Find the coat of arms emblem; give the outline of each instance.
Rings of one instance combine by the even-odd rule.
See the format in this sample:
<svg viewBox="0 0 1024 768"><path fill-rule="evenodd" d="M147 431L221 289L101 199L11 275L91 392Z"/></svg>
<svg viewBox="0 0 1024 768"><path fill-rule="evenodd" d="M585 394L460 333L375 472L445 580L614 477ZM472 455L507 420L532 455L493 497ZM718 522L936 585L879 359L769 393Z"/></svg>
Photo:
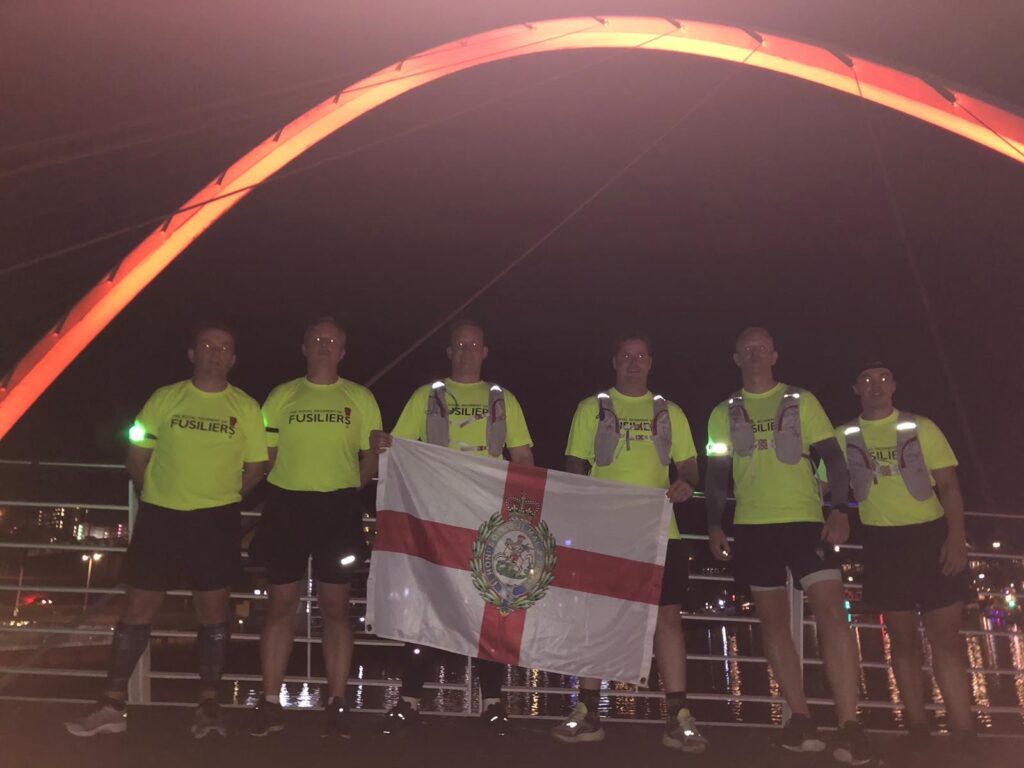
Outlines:
<svg viewBox="0 0 1024 768"><path fill-rule="evenodd" d="M497 607L502 615L508 615L512 610L527 609L543 598L553 579L557 562L556 543L545 522L541 521L535 527L532 522L539 504L524 494L508 501L508 520L504 519L500 511L491 516L478 530L478 536L473 544L470 568L474 585L484 601Z"/></svg>

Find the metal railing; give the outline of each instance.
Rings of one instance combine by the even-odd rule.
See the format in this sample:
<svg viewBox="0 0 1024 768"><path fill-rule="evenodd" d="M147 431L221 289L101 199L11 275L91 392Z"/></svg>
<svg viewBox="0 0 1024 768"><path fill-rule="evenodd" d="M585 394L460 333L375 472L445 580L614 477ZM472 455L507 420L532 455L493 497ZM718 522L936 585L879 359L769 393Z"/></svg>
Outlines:
<svg viewBox="0 0 1024 768"><path fill-rule="evenodd" d="M68 626L11 621L7 626L0 625L0 633L43 636L37 648L60 648L65 638L107 638L113 634L113 628L85 625L96 608L96 604L84 611ZM313 647L322 642L313 632L317 598L313 592L312 565L307 563L306 590L300 598L306 631L296 634L295 642L305 648L305 675L286 675L284 683L325 684L327 679L313 674ZM16 500L0 500L0 508L81 509L124 512L130 537L137 512L137 499L129 482L126 504ZM128 701L132 704L154 704L151 689L154 680L198 680L198 674L152 670L151 650L147 648L129 684ZM983 667L968 663L967 672L975 676L1012 676L1018 680L1018 706L973 704L974 713L1024 716L1024 665L1011 667ZM787 586L791 615L791 631L803 666L820 667L823 660L805 655L805 626L815 627L815 621L805 616L804 595L790 581ZM25 584L20 579L16 585L0 583L0 593L82 594L85 601L94 595L109 599L124 592L122 587L107 587ZM126 552L126 546L69 543L0 541L0 557L5 550L76 551L87 555ZM43 676L59 678L105 678L104 671L61 667L36 666L27 664L0 666L0 676ZM691 691L688 698L698 701L767 704L786 712L783 698L773 695ZM476 714L472 680L473 658L468 658L463 682L426 683L426 689L461 692L464 696L463 710L435 714L470 716ZM688 662L724 664L768 664L764 656L730 653L724 648L722 654L688 653ZM758 625L757 616L731 616L683 611L682 619L689 624ZM0 465L61 469L124 470L121 465L62 462L22 462L0 461ZM575 696L575 687L507 685L502 688L506 693ZM1023 631L963 628L962 636L1007 637L1024 644ZM605 687L602 697L662 698L659 691ZM970 560L1014 561L1024 564L1024 553L970 551ZM349 686L397 689L401 681L389 678L368 679L350 677ZM89 703L89 699L8 695L0 682L0 700L36 700ZM367 632L356 632L356 646L402 646L401 642L377 638ZM899 701L863 699L858 704L863 709L898 710L903 707ZM195 631L164 629L152 631L151 637L160 639L195 638ZM691 574L690 581L728 584L734 581L729 575ZM231 593L232 601L266 601L265 590ZM1024 523L1024 517L968 512L968 519L989 518ZM259 642L257 632L232 633L232 643ZM861 668L891 671L890 661L861 661ZM853 628L883 631L883 624L866 621L850 621ZM228 674L229 679L244 682L260 682L258 673ZM713 721L715 725L758 727L764 723ZM808 704L815 706L834 706L831 699L809 697ZM611 722L653 722L642 718L611 718ZM684 534L683 539L706 543L707 536ZM193 706L191 701L159 701L163 705ZM530 714L517 717L556 719L561 715ZM847 543L838 549L855 553L861 546ZM187 590L168 591L169 596L190 596ZM860 583L846 581L845 589L860 589ZM942 711L941 704L929 703L929 710ZM365 598L353 598L353 605L365 605ZM364 708L359 711L381 713L384 709ZM243 516L258 516L258 512L246 511ZM922 670L932 673L927 663Z"/></svg>

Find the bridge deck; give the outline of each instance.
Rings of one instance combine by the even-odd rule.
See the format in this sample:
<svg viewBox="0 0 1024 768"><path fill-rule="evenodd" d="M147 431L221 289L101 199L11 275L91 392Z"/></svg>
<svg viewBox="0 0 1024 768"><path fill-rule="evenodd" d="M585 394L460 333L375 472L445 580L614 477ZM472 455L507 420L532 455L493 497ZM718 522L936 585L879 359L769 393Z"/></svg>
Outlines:
<svg viewBox="0 0 1024 768"><path fill-rule="evenodd" d="M60 704L7 702L0 704L0 755L5 766L39 766L187 768L270 768L343 765L384 767L451 768L480 765L489 768L563 768L575 761L589 768L639 768L686 765L704 768L751 766L758 768L811 768L835 765L828 752L818 755L790 755L769 747L770 730L750 728L707 728L714 749L702 756L685 755L661 747L656 725L607 724L608 737L603 743L573 746L554 743L546 734L551 721L516 720L514 736L498 741L483 738L475 721L457 717L430 717L414 732L395 738L379 736L379 715L356 715L354 738L346 742L320 739L318 713L288 711L285 731L260 739L244 735L245 710L227 709L229 737L194 741L188 733L191 711L181 707L144 707L131 709L128 734L79 739L65 734L61 722L82 711L82 707ZM941 768L945 766L1003 768L1017 765L1023 741L1003 738L982 739L978 755L966 759L950 756L947 739L938 735L925 753L913 754L902 737L876 737L874 742L886 765L901 768Z"/></svg>

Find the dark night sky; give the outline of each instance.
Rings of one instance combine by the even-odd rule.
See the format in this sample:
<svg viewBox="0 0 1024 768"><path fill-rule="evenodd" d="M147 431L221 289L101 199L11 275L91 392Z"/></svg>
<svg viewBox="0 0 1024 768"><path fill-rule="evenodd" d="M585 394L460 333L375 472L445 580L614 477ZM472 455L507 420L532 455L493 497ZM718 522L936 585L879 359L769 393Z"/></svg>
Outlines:
<svg viewBox="0 0 1024 768"><path fill-rule="evenodd" d="M779 378L816 391L836 423L857 413L848 385L856 359L875 352L890 360L900 382L899 403L937 419L961 456L970 506L985 507L982 476L968 449L885 194L867 129L873 125L936 315L942 353L948 356L998 510L1018 510L1024 498L1014 478L1024 445L1017 387L1023 376L1020 307L1024 166L925 124L824 89L762 71L666 53L601 51L548 54L480 67L421 88L365 116L296 161L295 169L337 159L254 192L174 263L78 359L0 445L2 457L117 460L131 419L151 389L187 375L183 330L198 316L227 315L242 330L235 382L260 400L274 384L302 373L297 339L307 318L329 310L343 316L351 331L344 376L366 380L634 158L719 82L721 90L468 312L488 324L491 356L484 374L515 391L524 404L541 463L558 467L575 401L610 383L607 338L622 325L647 327L658 342L653 386L682 405L702 446L710 408L739 384L730 356L734 334L750 322L770 326L780 348ZM796 1L630 2L623 0L175 3L123 0L101 4L8 2L0 7L0 269L171 211L260 140L319 100L383 66L437 44L511 23L570 15L665 15L733 23L803 38L925 72L1024 106L1024 69L1019 64L1024 5L1004 0L979 0L954 13L935 2ZM9 368L62 313L144 236L147 227L1 278L0 368ZM446 371L440 334L381 379L375 390L389 425L414 387ZM422 124L432 125L392 140L380 141Z"/></svg>

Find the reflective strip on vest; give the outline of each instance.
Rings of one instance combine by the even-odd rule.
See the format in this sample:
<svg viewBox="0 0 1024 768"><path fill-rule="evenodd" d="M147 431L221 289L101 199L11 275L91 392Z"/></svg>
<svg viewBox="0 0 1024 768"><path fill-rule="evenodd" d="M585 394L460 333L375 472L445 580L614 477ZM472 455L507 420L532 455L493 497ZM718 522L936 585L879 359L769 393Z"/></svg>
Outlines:
<svg viewBox="0 0 1024 768"><path fill-rule="evenodd" d="M431 386L431 391L428 396L426 415L426 435L428 443L445 447L450 447L450 427L446 388L443 381L436 381ZM501 456L505 445L507 432L506 410L503 390L495 384L488 384L489 390L488 410L486 428L488 453L495 458Z"/></svg>
<svg viewBox="0 0 1024 768"><path fill-rule="evenodd" d="M606 391L597 394L599 412L594 446L595 464L602 467L610 465L614 460L620 436L620 425L611 396ZM669 466L671 460L672 432L667 400L662 395L653 395L652 407L651 438L657 451L659 459L663 465Z"/></svg>
<svg viewBox="0 0 1024 768"><path fill-rule="evenodd" d="M788 385L779 404L774 425L774 448L776 456L781 463L795 465L804 457L799 405L801 394L799 389ZM734 454L748 458L753 455L756 443L752 420L744 405L742 390L733 394L728 401L730 437Z"/></svg>
<svg viewBox="0 0 1024 768"><path fill-rule="evenodd" d="M926 501L935 495L917 432L917 416L906 412L897 412L897 430L896 463L905 486L912 497L919 501ZM858 421L851 421L844 429L847 445L847 456L854 499L860 502L868 498L872 486L878 482L879 467L871 457Z"/></svg>

